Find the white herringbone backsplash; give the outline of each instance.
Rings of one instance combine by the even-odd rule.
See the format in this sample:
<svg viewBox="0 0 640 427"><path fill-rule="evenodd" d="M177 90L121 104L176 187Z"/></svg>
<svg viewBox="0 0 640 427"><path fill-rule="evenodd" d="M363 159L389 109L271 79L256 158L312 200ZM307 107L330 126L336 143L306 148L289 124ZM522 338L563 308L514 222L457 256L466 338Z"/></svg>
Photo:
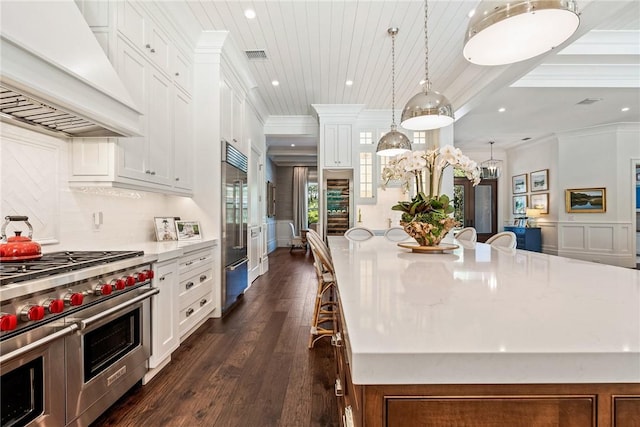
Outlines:
<svg viewBox="0 0 640 427"><path fill-rule="evenodd" d="M139 191L91 187L80 189L70 189L67 183L68 171L68 144L74 143L2 123L0 127L1 143L0 150L1 183L0 190L0 215L27 215L34 228L34 239L43 244L43 252L64 249L117 249L119 245L125 246L137 243L155 241L153 222L154 216L180 216L187 219L195 209L191 199ZM94 225L94 213L102 213L103 223L98 227ZM16 223L17 229L27 229Z"/></svg>

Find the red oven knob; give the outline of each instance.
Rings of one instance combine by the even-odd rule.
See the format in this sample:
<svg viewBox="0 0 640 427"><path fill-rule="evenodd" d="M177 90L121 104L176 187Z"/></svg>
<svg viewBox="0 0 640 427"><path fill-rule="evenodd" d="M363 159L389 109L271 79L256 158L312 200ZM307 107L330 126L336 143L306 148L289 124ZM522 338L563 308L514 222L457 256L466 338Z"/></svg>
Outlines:
<svg viewBox="0 0 640 427"><path fill-rule="evenodd" d="M143 271L143 272L136 273L136 279L138 283L146 281L148 277L146 272Z"/></svg>
<svg viewBox="0 0 640 427"><path fill-rule="evenodd" d="M14 330L17 326L17 316L12 314L0 313L0 331L7 331Z"/></svg>
<svg viewBox="0 0 640 427"><path fill-rule="evenodd" d="M78 306L82 304L83 303L83 299L84 297L82 293L70 293L66 295L65 294L64 300L67 305L74 306Z"/></svg>
<svg viewBox="0 0 640 427"><path fill-rule="evenodd" d="M121 290L125 289L126 285L125 279L121 278L119 279L115 279L111 281L112 286L115 287L115 290Z"/></svg>
<svg viewBox="0 0 640 427"><path fill-rule="evenodd" d="M146 275L147 273L147 278L149 279L153 279L155 275L153 270L145 270Z"/></svg>
<svg viewBox="0 0 640 427"><path fill-rule="evenodd" d="M46 299L42 304L49 312L53 314L60 313L63 311L64 307L64 301L60 299Z"/></svg>
<svg viewBox="0 0 640 427"><path fill-rule="evenodd" d="M109 284L102 283L97 285L94 289L94 293L99 296L102 295L109 295L111 294L113 290L113 285Z"/></svg>
<svg viewBox="0 0 640 427"><path fill-rule="evenodd" d="M43 319L45 314L45 310L43 306L35 305L25 305L20 311L20 316L22 320L27 321L37 321Z"/></svg>
<svg viewBox="0 0 640 427"><path fill-rule="evenodd" d="M136 277L132 275L128 276L125 279L126 286L131 286L135 285L136 281Z"/></svg>

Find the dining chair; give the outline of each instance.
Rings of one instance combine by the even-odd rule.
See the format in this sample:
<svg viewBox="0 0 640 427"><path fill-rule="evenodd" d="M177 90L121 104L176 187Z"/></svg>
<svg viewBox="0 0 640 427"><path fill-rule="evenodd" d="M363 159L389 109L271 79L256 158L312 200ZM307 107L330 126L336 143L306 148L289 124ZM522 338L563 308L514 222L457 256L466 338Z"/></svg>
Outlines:
<svg viewBox="0 0 640 427"><path fill-rule="evenodd" d="M356 226L349 229L344 233L344 237L352 241L364 241L374 237L373 231L365 227L360 226Z"/></svg>
<svg viewBox="0 0 640 427"><path fill-rule="evenodd" d="M460 230L456 233L454 237L458 240L461 241L467 241L476 242L477 240L477 233L474 227L465 227Z"/></svg>
<svg viewBox="0 0 640 427"><path fill-rule="evenodd" d="M504 232L500 232L494 235L487 239L486 243L493 246L506 247L515 249L517 245L516 234L510 231L506 231Z"/></svg>
<svg viewBox="0 0 640 427"><path fill-rule="evenodd" d="M306 245L303 241L302 237L300 235L296 235L295 230L293 223L290 222L289 225L291 230L290 247L290 253L295 249L304 249L306 252L307 248Z"/></svg>
<svg viewBox="0 0 640 427"><path fill-rule="evenodd" d="M404 231L402 227L397 226L389 228L384 232L384 236L387 240L395 242L400 242L406 240L411 237Z"/></svg>

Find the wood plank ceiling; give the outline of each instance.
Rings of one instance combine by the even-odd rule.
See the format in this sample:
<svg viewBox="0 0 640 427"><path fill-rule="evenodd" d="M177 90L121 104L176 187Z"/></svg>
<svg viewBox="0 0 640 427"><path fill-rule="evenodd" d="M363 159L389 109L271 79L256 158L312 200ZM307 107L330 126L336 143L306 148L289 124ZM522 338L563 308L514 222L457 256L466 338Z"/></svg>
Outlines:
<svg viewBox="0 0 640 427"><path fill-rule="evenodd" d="M539 138L554 132L620 121L640 121L640 3L636 0L578 0L581 17L580 29L566 43L548 54L508 66L483 67L468 63L461 54L469 12L479 4L479 0L430 0L429 5L429 75L434 88L447 96L456 110L455 143L461 147L487 148L489 139L496 141L496 149L520 144L523 138ZM264 50L267 59L249 61L250 70L257 84L257 91L271 116L313 115L311 104L365 104L367 109L391 111L391 40L386 30L393 26L399 28L396 44L396 109L401 110L407 100L420 90L420 82L424 77L424 4L422 0L189 0L185 6L202 30L227 30L241 50ZM588 97L603 98L604 102L595 103L587 110L577 103ZM266 138L269 146L290 147L287 138ZM256 19L246 19L245 9L254 9ZM316 145L308 137L298 145ZM497 114L498 107L507 107L507 113ZM564 58L557 54L570 46ZM630 109L622 114L620 107L626 105ZM272 80L279 80L279 86L272 86ZM345 84L346 80L353 80L352 87Z"/></svg>

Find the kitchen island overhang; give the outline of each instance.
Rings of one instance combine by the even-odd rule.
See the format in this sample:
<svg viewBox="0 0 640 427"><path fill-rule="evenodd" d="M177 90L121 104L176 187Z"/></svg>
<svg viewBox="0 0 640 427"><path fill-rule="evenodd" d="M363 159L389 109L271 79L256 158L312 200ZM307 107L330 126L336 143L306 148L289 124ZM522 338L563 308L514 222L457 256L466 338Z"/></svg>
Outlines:
<svg viewBox="0 0 640 427"><path fill-rule="evenodd" d="M559 404L571 406L574 398L585 404L578 412L597 421L594 425L612 425L616 416L640 417L640 271L516 250L499 250L483 244L466 244L447 254L412 254L379 236L364 242L350 242L341 237L330 237L329 242L336 271L340 309L340 328L343 335L347 390L352 389L351 400L344 400L366 425L389 425L390 403L402 400L402 411L428 407L434 400L444 398L449 406L443 411L456 410L473 396L494 409L488 396L497 396L500 401L532 402L530 410L539 411L538 403L558 399ZM405 402L413 402L416 406L405 407ZM378 424L379 418L388 422Z"/></svg>

